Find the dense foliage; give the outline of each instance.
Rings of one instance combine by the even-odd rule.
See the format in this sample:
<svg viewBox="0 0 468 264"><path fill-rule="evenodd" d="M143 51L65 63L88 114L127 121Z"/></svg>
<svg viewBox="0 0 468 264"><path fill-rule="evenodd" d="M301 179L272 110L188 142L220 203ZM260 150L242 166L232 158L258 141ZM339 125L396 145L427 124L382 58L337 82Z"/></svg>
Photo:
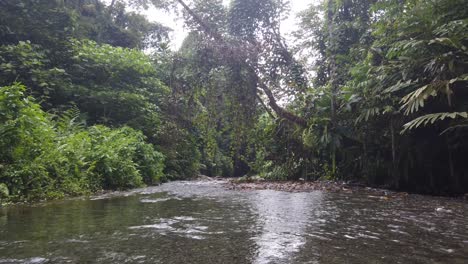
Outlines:
<svg viewBox="0 0 468 264"><path fill-rule="evenodd" d="M301 14L301 30L295 34L297 46L288 48L279 32L279 18L286 13L287 7L283 2L273 0L249 1L233 0L228 8L219 1L198 1L186 8L187 24L195 30L186 41L192 45L192 58L183 58L194 63L187 71L196 76L184 74L185 87L193 86L191 95L202 95L200 112L212 122L210 131L203 135L205 150L221 149L226 156L235 147L229 139L236 138L235 142L243 144L242 160L248 165L248 173L257 174L272 179L336 179L358 181L374 185L427 193L460 193L468 191L468 178L465 160L467 153L466 131L467 125L467 29L468 9L462 1L435 0L375 1L330 0L311 6ZM234 122L229 118L231 111L236 111L236 119L244 122ZM285 108L279 107L275 100L286 102ZM235 161L235 153L231 152L231 158ZM240 71L241 75L229 78Z"/></svg>
<svg viewBox="0 0 468 264"><path fill-rule="evenodd" d="M306 11L303 16L304 31L311 30L316 38L310 43L319 50L317 75L314 90L325 89L322 96L312 92L312 100L317 100L317 106L308 110L313 120L318 118L329 105L328 121L325 125L330 137L331 160L338 159L336 177L347 178L361 178L369 183L422 192L437 192L441 193L466 192L468 185L467 169L464 158L467 154L466 135L468 73L467 69L468 19L468 9L462 1L412 1L330 1ZM322 28L308 27L309 15L325 12ZM313 123L305 140L318 139L323 135L319 124Z"/></svg>
<svg viewBox="0 0 468 264"><path fill-rule="evenodd" d="M468 154L467 130L468 124L468 8L463 0L328 0L311 5L300 14L301 28L294 36L294 45L290 48L280 31L281 19L288 14L287 0L231 0L228 6L219 0L192 1L174 0L105 1L93 0L73 1L7 0L0 2L0 199L18 200L51 198L89 193L104 189L123 189L174 179L190 178L200 173L212 176L231 176L256 175L274 180L297 179L313 180L322 179L357 181L367 184L427 193L451 194L468 192L468 169L465 161ZM180 10L190 32L178 52L168 50L168 28L147 19L137 11L149 7Z"/></svg>
<svg viewBox="0 0 468 264"><path fill-rule="evenodd" d="M175 169L173 165L177 150L192 143L184 137L189 133L168 112L170 90L163 82L162 66L157 64L156 59L144 54L139 48L152 47L159 56L164 53L167 30L158 24L148 22L143 16L125 11L125 4L120 2L109 8L99 1L83 1L79 4L67 1L1 1L0 50L1 122L0 180L3 199L18 200L44 199L89 193L104 189L121 189L159 183L172 175L196 175L198 167L191 164ZM181 150L178 158L190 160L197 150L188 145L186 153ZM196 167L190 171L185 167Z"/></svg>
<svg viewBox="0 0 468 264"><path fill-rule="evenodd" d="M118 189L142 186L144 182L150 184L160 181L163 176L162 171L164 158L162 154L154 150L153 146L145 142L145 136L140 132L128 127L113 129L100 125L89 127L85 127L80 120L80 114L76 107L65 112L59 117L55 118L43 111L33 98L25 96L25 86L17 84L0 88L0 100L1 120L0 131L1 137L0 144L2 151L0 158L2 165L0 173L0 179L8 188L11 199L34 199L60 197L64 195L72 195L85 194L103 189Z"/></svg>

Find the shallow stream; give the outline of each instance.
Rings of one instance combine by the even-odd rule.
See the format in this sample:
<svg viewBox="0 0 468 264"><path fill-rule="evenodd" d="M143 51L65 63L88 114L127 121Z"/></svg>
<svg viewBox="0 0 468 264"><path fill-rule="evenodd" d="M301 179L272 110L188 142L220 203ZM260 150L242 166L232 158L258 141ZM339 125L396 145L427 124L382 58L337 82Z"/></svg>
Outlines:
<svg viewBox="0 0 468 264"><path fill-rule="evenodd" d="M292 193L267 190L249 191L226 190L220 182L173 182L159 186L93 197L26 205L17 205L0 209L0 263L201 263L360 263L468 263L468 205L466 201L415 195L387 200L362 194L314 192Z"/></svg>

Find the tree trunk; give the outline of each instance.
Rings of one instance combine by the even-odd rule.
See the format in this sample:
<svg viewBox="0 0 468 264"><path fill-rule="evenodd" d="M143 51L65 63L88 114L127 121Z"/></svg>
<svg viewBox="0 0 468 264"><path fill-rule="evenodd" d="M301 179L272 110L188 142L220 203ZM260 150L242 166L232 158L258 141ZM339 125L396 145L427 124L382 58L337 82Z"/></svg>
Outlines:
<svg viewBox="0 0 468 264"><path fill-rule="evenodd" d="M332 51L330 52L329 67L329 83L331 91L330 109L331 113L330 118L331 130L333 135L335 134L337 125L336 122L337 94L338 88L336 80L337 75L337 71L335 58ZM329 1L328 4L327 16L328 24L328 33L329 43L332 48L334 45L334 17L332 1ZM336 171L336 147L333 141L331 148L332 170L334 174Z"/></svg>
<svg viewBox="0 0 468 264"><path fill-rule="evenodd" d="M400 187L398 174L397 170L396 157L396 148L395 131L393 118L391 118L390 123L391 141L392 161L392 176L395 186L397 189Z"/></svg>

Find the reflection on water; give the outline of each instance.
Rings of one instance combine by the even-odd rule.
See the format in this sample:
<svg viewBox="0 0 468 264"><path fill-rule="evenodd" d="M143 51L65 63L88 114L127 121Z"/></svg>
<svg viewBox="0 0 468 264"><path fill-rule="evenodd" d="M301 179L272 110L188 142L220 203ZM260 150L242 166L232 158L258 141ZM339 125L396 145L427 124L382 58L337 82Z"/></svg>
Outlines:
<svg viewBox="0 0 468 264"><path fill-rule="evenodd" d="M289 193L266 190L256 193L252 200L252 209L257 215L257 224L260 234L253 237L257 247L257 253L253 263L272 263L287 262L293 258L295 253L299 252L306 241L305 235L311 212L319 210L322 197L322 192L308 193Z"/></svg>
<svg viewBox="0 0 468 264"><path fill-rule="evenodd" d="M305 193L289 193L273 191L247 191L241 192L223 189L220 182L176 182L160 186L126 192L109 194L91 198L52 202L30 206L21 205L0 209L0 263L219 263L453 263L468 263L468 234L467 203L463 201L417 196L387 201L359 194L338 194L317 192Z"/></svg>

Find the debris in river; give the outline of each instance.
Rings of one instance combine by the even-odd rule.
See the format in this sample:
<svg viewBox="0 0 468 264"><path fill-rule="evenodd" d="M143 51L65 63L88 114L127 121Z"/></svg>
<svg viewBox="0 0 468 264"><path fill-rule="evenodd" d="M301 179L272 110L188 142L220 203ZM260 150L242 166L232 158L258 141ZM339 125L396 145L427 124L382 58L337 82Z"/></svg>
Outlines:
<svg viewBox="0 0 468 264"><path fill-rule="evenodd" d="M257 180L257 177L241 177L243 178L228 180L225 184L226 188L233 190L264 190L264 189L281 191L292 192L303 192L318 191L316 190L331 192L352 193L357 192L369 194L369 198L375 198L383 201L398 198L404 198L408 196L408 193L402 193L386 190L368 187L364 187L354 184L349 184L345 182L325 181L277 181Z"/></svg>

